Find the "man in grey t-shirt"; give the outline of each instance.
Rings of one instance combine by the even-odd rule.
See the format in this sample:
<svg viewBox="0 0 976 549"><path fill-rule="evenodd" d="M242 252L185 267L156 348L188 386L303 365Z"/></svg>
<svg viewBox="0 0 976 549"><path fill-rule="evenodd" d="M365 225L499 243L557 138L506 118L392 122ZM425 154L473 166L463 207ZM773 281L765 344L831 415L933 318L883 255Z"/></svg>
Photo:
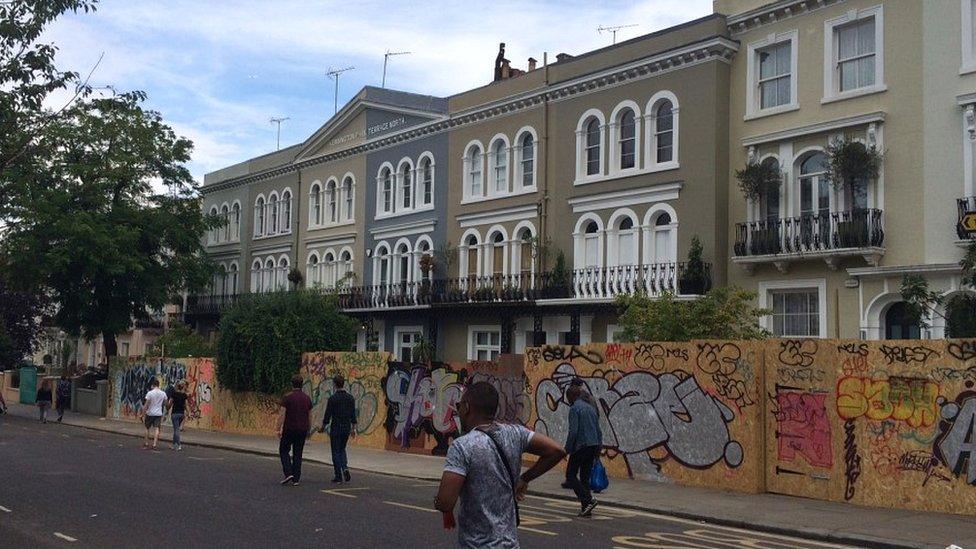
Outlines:
<svg viewBox="0 0 976 549"><path fill-rule="evenodd" d="M558 443L543 435L533 432L520 425L500 424L494 422L499 396L495 388L487 382L478 382L467 387L458 406L457 413L466 434L455 440L449 448L435 507L447 515L452 514L456 503L460 499L458 523L458 548L519 548L515 500L523 498L530 482L556 465L566 455ZM525 452L538 456L537 462L520 476L522 456Z"/></svg>

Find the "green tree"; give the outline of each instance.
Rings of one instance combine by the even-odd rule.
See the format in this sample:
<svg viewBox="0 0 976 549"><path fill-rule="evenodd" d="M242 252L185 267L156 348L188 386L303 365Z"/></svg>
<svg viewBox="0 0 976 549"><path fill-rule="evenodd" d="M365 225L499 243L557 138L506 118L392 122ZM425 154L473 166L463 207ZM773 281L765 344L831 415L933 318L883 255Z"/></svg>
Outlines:
<svg viewBox="0 0 976 549"><path fill-rule="evenodd" d="M924 329L929 327L929 321L932 315L937 313L935 309L938 305L943 304L944 300L940 292L930 290L928 281L925 277L915 274L907 274L903 277L900 289L901 296L905 304L905 311L910 322Z"/></svg>
<svg viewBox="0 0 976 549"><path fill-rule="evenodd" d="M23 359L34 351L42 328L41 318L37 313L42 310L43 304L37 294L14 291L0 276L0 371L18 366Z"/></svg>
<svg viewBox="0 0 976 549"><path fill-rule="evenodd" d="M215 348L199 334L183 323L178 321L170 323L164 334L158 337L146 354L157 356L173 358L194 357L213 357Z"/></svg>
<svg viewBox="0 0 976 549"><path fill-rule="evenodd" d="M129 329L133 318L144 318L173 300L181 290L198 291L208 284L215 269L205 253L202 235L220 224L216 217L204 216L193 179L184 164L189 160L193 143L176 135L158 113L141 107L146 95L138 91L79 101L45 127L45 136L27 169L6 172L14 189L0 251L6 258L9 278L20 289L46 294L56 308L54 322L71 335L101 336L107 357L117 356L116 335ZM153 190L153 182L164 184L170 191L159 194Z"/></svg>
<svg viewBox="0 0 976 549"><path fill-rule="evenodd" d="M702 297L690 300L680 300L670 293L665 293L658 298L651 298L643 294L620 296L617 301L620 312L619 323L623 330L620 339L624 341L688 341L694 339L716 339L737 340L762 339L769 336L769 332L760 326L759 320L772 311L756 308L753 304L757 294L736 287L721 287L709 291Z"/></svg>
<svg viewBox="0 0 976 549"><path fill-rule="evenodd" d="M350 350L353 346L358 323L353 319L340 313L336 297L309 290L250 295L225 312L220 320L217 347L217 377L221 386L238 391L256 391L275 395L287 387L291 376L298 372L302 352Z"/></svg>

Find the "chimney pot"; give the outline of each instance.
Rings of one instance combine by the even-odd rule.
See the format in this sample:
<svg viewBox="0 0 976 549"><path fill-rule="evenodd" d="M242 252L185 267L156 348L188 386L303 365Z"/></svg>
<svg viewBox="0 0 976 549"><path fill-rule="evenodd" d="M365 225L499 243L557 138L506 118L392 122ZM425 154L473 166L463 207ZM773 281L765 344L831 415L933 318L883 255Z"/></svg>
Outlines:
<svg viewBox="0 0 976 549"><path fill-rule="evenodd" d="M532 71L536 69L537 65L537 60L534 58L530 57L528 60L528 71Z"/></svg>

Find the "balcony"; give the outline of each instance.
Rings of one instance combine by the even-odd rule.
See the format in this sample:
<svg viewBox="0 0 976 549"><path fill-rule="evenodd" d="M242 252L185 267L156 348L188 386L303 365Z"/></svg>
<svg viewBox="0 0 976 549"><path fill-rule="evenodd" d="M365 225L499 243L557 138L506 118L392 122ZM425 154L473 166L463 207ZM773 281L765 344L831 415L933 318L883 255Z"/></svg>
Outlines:
<svg viewBox="0 0 976 549"><path fill-rule="evenodd" d="M187 296L187 314L196 315L217 315L237 302L240 297L240 294L226 295L208 295L195 295Z"/></svg>
<svg viewBox="0 0 976 549"><path fill-rule="evenodd" d="M679 295L701 295L711 288L711 264L705 264L704 278L696 281L688 280L686 263L657 263L645 265L630 265L606 267L590 267L576 270L573 274L573 297L577 299L612 299L618 296L642 293L654 297L667 292Z"/></svg>
<svg viewBox="0 0 976 549"><path fill-rule="evenodd" d="M882 211L877 209L858 209L824 214L810 214L797 217L741 223L736 224L736 236L733 249L733 262L741 265L749 272L759 263L773 263L782 274L787 271L790 262L807 259L823 259L832 270L837 268L840 260L846 257L859 256L872 265L877 265L884 252L883 244L884 236Z"/></svg>
<svg viewBox="0 0 976 549"><path fill-rule="evenodd" d="M957 219L956 229L960 245L968 245L970 240L976 239L976 197L966 197L957 199L958 218Z"/></svg>
<svg viewBox="0 0 976 549"><path fill-rule="evenodd" d="M433 305L477 303L482 304L527 302L547 298L568 296L568 288L553 284L551 275L547 273L519 273L521 274L477 276L396 283L380 285L344 288L332 292L337 293L342 309L375 309L429 306Z"/></svg>

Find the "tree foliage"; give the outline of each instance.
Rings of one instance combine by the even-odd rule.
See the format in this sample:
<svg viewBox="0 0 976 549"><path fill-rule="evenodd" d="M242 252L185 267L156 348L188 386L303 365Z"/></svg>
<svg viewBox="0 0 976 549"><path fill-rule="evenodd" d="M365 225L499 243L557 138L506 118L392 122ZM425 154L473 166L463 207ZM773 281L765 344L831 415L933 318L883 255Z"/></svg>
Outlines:
<svg viewBox="0 0 976 549"><path fill-rule="evenodd" d="M643 294L619 297L617 303L621 311L619 323L623 330L621 340L626 341L688 341L694 339L720 339L735 340L764 339L770 333L759 325L760 318L772 313L768 310L756 308L753 304L757 294L733 286L713 289L700 298L689 300L680 300L668 292L657 298L651 298Z"/></svg>
<svg viewBox="0 0 976 549"><path fill-rule="evenodd" d="M931 316L935 311L935 307L942 304L944 300L941 292L930 290L927 278L917 274L907 274L903 277L900 289L901 296L905 304L905 313L910 323L914 324L923 329L928 328Z"/></svg>
<svg viewBox="0 0 976 549"><path fill-rule="evenodd" d="M287 387L291 376L298 372L302 352L350 350L353 346L358 325L355 320L340 313L335 297L308 290L279 292L249 296L224 313L220 321L217 348L217 377L221 386L238 391L256 391L275 395Z"/></svg>
<svg viewBox="0 0 976 549"><path fill-rule="evenodd" d="M146 96L138 91L78 101L45 127L45 137L31 156L31 165L7 173L13 191L7 219L8 226L0 247L8 262L10 279L21 289L46 293L56 307L55 323L71 335L102 336L107 356L116 356L116 335L130 329L132 317L141 318L171 302L181 290L198 291L210 281L214 269L201 242L206 231L219 225L218 218L203 215L193 179L184 164L189 160L193 143L176 135L156 112L142 108ZM155 193L152 182L163 183L170 192Z"/></svg>
<svg viewBox="0 0 976 549"><path fill-rule="evenodd" d="M213 357L215 348L199 334L183 323L178 321L170 323L167 329L153 344L147 352L148 355L173 358L196 357Z"/></svg>
<svg viewBox="0 0 976 549"><path fill-rule="evenodd" d="M42 328L38 314L43 305L36 294L13 291L0 277L0 371L18 366L23 358L31 354L35 348L39 334Z"/></svg>

